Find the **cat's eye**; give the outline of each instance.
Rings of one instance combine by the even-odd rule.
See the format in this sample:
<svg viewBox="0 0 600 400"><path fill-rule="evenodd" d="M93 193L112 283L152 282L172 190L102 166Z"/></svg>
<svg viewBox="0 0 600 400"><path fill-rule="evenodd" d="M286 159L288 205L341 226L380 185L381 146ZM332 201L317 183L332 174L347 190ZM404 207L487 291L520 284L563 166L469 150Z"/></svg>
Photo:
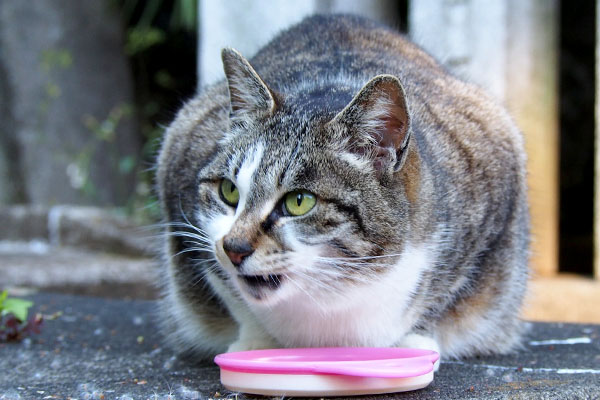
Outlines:
<svg viewBox="0 0 600 400"><path fill-rule="evenodd" d="M299 216L303 215L307 213L315 206L316 202L316 196L308 191L301 190L295 191L286 194L284 201L285 210L289 215L294 216Z"/></svg>
<svg viewBox="0 0 600 400"><path fill-rule="evenodd" d="M239 192L237 188L230 179L223 179L220 184L219 191L220 196L223 201L230 206L236 207L239 201Z"/></svg>

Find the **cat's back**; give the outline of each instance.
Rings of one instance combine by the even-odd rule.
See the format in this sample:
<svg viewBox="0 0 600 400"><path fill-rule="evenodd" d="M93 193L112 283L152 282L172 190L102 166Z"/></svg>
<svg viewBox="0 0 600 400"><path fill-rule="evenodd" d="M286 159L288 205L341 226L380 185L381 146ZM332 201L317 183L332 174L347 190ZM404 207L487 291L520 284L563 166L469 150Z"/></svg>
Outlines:
<svg viewBox="0 0 600 400"><path fill-rule="evenodd" d="M421 50L397 31L369 19L352 15L316 15L307 18L300 23L281 33L273 40L259 51L250 61L260 75L267 80L272 79L275 87L307 79L330 77L335 78L336 74L343 75L348 79L354 78L362 84L375 75L383 73L400 74L415 73L426 70L434 74L443 74L443 70L433 58Z"/></svg>
<svg viewBox="0 0 600 400"><path fill-rule="evenodd" d="M483 139L479 133L490 128L497 127L491 137L501 136L515 146L521 146L521 135L504 109L478 87L455 77L430 55L396 30L366 18L350 15L317 15L308 18L280 34L250 59L252 65L271 88L293 98L297 91L313 90L320 86L331 90L318 93L345 105L367 81L378 74L390 74L399 78L404 88L408 105L413 116L413 128L426 134L431 132L460 130L463 137L473 133L472 142ZM479 129L471 129L475 124ZM465 124L471 126L466 130Z"/></svg>

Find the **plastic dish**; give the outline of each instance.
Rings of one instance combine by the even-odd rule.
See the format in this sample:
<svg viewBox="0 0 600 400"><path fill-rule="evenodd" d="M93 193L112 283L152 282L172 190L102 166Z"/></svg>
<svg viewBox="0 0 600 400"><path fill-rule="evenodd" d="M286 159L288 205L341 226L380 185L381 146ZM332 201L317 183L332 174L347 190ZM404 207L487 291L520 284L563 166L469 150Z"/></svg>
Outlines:
<svg viewBox="0 0 600 400"><path fill-rule="evenodd" d="M215 363L220 367L222 384L229 390L261 395L278 396L335 396L392 393L423 388L432 383L435 363L439 358L438 353L428 350L401 348L300 348L298 349L271 349L219 354L215 359Z"/></svg>

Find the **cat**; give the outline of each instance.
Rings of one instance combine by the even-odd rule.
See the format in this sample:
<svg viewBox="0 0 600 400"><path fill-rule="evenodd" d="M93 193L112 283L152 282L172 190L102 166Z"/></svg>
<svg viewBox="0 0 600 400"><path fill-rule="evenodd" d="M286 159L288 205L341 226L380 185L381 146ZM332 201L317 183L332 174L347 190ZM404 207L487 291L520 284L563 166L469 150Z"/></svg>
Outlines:
<svg viewBox="0 0 600 400"><path fill-rule="evenodd" d="M185 104L167 130L158 159L157 186L165 217L164 292L159 309L168 343L182 353L205 357L219 352L281 347L314 347L337 346L412 347L436 350L445 358L506 353L518 349L523 326L518 317L528 278L529 226L523 137L505 110L475 86L453 77L436 60L396 31L364 18L347 15L314 15L278 35L249 61L231 47L221 51L226 79L209 87Z"/></svg>

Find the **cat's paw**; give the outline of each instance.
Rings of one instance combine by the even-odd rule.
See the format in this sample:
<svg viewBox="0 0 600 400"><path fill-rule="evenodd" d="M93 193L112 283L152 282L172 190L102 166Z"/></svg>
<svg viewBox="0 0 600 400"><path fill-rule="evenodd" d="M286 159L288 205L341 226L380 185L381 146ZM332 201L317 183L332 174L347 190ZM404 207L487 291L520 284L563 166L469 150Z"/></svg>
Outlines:
<svg viewBox="0 0 600 400"><path fill-rule="evenodd" d="M242 351L257 350L275 348L279 346L272 340L268 338L259 338L243 339L241 338L234 342L228 347L227 352L235 352Z"/></svg>
<svg viewBox="0 0 600 400"><path fill-rule="evenodd" d="M434 367L434 371L437 372L438 371L441 357L440 347L438 343L434 338L420 334L412 333L404 336L397 346L398 347L414 348L419 349L432 350L440 354L440 358L435 362Z"/></svg>

